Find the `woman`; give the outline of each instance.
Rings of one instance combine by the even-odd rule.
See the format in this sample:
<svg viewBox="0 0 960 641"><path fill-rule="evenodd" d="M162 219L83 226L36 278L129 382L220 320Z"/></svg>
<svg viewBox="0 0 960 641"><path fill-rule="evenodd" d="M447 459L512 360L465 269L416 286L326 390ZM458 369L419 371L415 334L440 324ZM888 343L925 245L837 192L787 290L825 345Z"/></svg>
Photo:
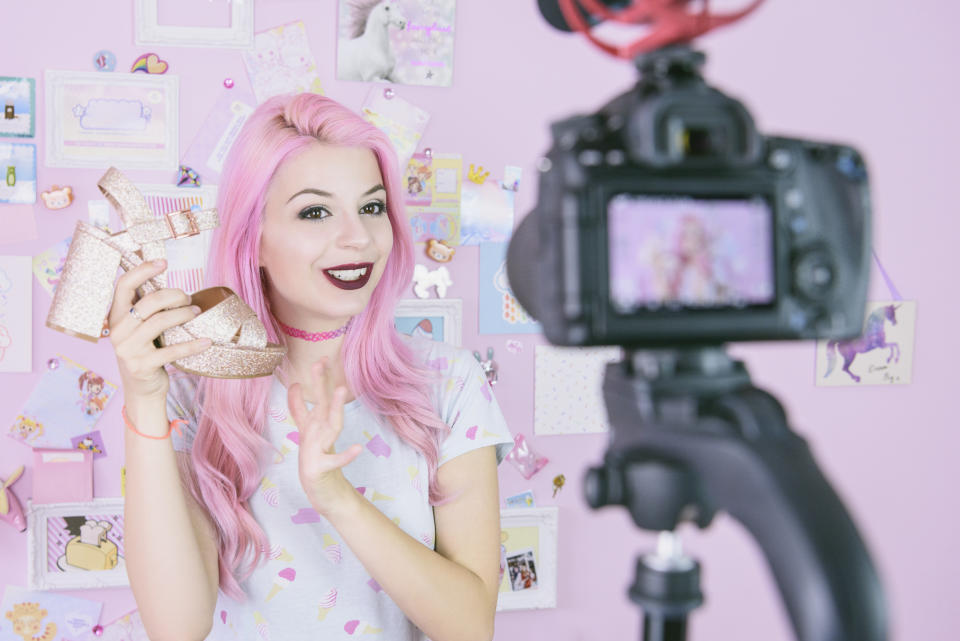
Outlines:
<svg viewBox="0 0 960 641"><path fill-rule="evenodd" d="M403 210L401 178L390 143L380 131L334 101L311 93L271 98L254 111L233 146L219 188L220 229L215 230L207 272L208 282L232 288L263 320L270 340L288 348L283 363L271 377L231 380L189 376L166 365L203 351L210 344L202 339L156 349L152 341L166 329L195 317L187 294L163 288L135 301L135 289L166 266L143 263L119 278L109 321L125 395L126 441L126 550L128 574L145 625L152 640L340 638L346 634L377 633L380 640L429 638L433 641L491 639L498 588L499 503L496 470L513 441L478 364L467 350L401 335L393 328L393 307L411 282L414 260L410 229ZM168 417L183 423L183 434L169 439Z"/></svg>

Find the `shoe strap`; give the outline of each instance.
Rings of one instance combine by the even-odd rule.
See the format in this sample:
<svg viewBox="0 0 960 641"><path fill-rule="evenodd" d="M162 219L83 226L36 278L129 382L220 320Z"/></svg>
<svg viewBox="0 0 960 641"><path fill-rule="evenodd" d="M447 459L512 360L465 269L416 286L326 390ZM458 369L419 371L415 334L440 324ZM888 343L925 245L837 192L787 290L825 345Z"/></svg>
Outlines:
<svg viewBox="0 0 960 641"><path fill-rule="evenodd" d="M238 346L262 349L267 345L266 330L252 309L227 287L211 288L212 289L221 289L225 298L182 326L193 336L210 338L214 343L227 344L235 342ZM201 294L211 290L202 290L193 295Z"/></svg>
<svg viewBox="0 0 960 641"><path fill-rule="evenodd" d="M212 229L220 225L216 209L208 209L197 211L181 211L168 214L161 218L156 218L137 187L118 170L114 167L110 167L98 182L98 186L103 194L118 212L125 227L124 231L114 235L114 241L123 244L127 239L119 237L126 235L137 245L143 259L147 261L166 257L164 241L171 238L177 238L191 235L207 229ZM164 287L166 283L166 271L154 277Z"/></svg>

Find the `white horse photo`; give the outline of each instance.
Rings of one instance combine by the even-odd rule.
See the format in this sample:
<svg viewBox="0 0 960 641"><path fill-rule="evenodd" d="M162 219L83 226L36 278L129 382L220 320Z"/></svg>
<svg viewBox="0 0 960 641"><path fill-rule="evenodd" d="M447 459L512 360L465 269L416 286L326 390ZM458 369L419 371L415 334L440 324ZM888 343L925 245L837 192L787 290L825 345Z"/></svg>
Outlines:
<svg viewBox="0 0 960 641"><path fill-rule="evenodd" d="M397 82L393 75L396 59L391 48L389 30L391 26L404 30L407 22L401 11L398 3L392 0L346 0L346 6L350 13L338 44L338 80L379 81Z"/></svg>

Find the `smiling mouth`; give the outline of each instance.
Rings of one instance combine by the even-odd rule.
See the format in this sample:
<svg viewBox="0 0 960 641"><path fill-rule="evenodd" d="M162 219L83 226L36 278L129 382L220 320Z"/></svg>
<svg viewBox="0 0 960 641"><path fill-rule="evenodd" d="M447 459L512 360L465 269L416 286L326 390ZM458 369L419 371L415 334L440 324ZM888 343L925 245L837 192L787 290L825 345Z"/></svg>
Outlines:
<svg viewBox="0 0 960 641"><path fill-rule="evenodd" d="M346 290L353 290L361 288L366 285L372 273L373 263L360 263L358 264L350 264L337 266L332 268L324 269L323 272L327 279L338 288Z"/></svg>

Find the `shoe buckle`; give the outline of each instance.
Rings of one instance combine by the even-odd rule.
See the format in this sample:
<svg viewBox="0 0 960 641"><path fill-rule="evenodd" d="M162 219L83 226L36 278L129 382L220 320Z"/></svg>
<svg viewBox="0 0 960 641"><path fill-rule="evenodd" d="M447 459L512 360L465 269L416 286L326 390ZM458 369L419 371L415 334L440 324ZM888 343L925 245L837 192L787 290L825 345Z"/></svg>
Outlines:
<svg viewBox="0 0 960 641"><path fill-rule="evenodd" d="M195 215L194 211L188 209L174 212L167 212L164 216L170 230L172 239L184 238L198 235L200 231ZM189 232L185 233L178 233L173 223L172 216L184 214L189 225Z"/></svg>

